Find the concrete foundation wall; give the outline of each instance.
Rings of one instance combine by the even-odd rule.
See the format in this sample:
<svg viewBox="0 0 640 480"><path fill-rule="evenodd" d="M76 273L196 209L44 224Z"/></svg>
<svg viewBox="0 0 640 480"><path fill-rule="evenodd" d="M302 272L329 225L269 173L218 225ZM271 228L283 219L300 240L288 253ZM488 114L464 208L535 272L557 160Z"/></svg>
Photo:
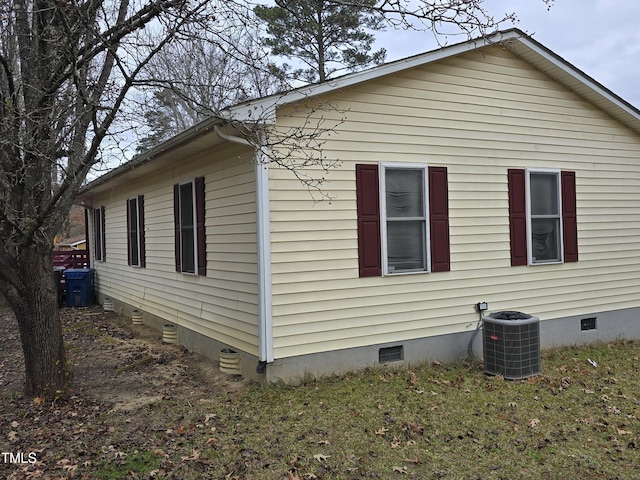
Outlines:
<svg viewBox="0 0 640 480"><path fill-rule="evenodd" d="M177 328L178 344L183 346L188 350L204 356L215 362L219 362L220 358L220 354L223 349L231 349L228 345L178 325ZM258 358L245 352L237 352L240 356L240 363L239 368L242 376L259 381L263 381L265 376L257 373ZM162 333L164 327L167 322L166 320L143 311L143 324ZM135 308L124 302L112 298L115 312L121 315L131 317L132 313ZM105 297L103 294L96 293L96 301L103 306Z"/></svg>
<svg viewBox="0 0 640 480"><path fill-rule="evenodd" d="M640 307L624 309L587 315L574 316L551 320L541 321L541 348L549 348L567 345L578 345L601 341L606 342L623 339L640 339ZM582 325L583 321L587 327L589 323L595 323L595 328L583 330ZM588 321L594 319L596 321Z"/></svg>
<svg viewBox="0 0 640 480"><path fill-rule="evenodd" d="M465 332L370 346L282 359L278 359L267 367L267 379L272 380L287 380L309 376L318 376L358 369L379 365L380 349L391 347L402 347L402 360L386 363L390 366L401 366L431 361L450 362L468 358L468 348L474 332ZM582 345L600 341L606 342L622 339L640 339L640 307L606 312L540 321L540 343L542 349L572 345ZM482 358L482 329L473 339L472 350L477 358ZM595 318L595 329L582 330L583 321ZM586 321L585 325L592 325L594 321Z"/></svg>
<svg viewBox="0 0 640 480"><path fill-rule="evenodd" d="M397 367L431 361L452 362L468 357L469 344L473 337L472 349L476 358L482 358L482 329L474 336L472 331L396 342L279 359L267 365L265 373L257 373L258 357L239 351L241 375L256 380L295 382L304 377L317 377L382 365ZM571 345L582 345L599 341L607 342L622 339L640 339L640 307L540 321L540 343L542 349ZM220 351L230 346L182 327L178 326L178 343L191 351L201 354L214 361L220 361ZM161 332L167 321L143 311L143 323ZM131 317L134 308L113 298L115 312ZM380 362L381 349L394 349L401 359L389 362ZM104 304L104 296L98 293L96 298L100 304Z"/></svg>

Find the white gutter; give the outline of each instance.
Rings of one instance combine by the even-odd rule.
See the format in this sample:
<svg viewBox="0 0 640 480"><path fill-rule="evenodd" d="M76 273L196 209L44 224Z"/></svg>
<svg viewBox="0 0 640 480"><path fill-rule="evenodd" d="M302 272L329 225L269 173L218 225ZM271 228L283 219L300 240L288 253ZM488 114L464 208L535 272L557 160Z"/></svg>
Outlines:
<svg viewBox="0 0 640 480"><path fill-rule="evenodd" d="M106 183L112 179L152 161L155 158L164 154L187 143L197 137L206 134L212 127L217 131L217 125L223 121L219 118L212 117L190 128L126 162L102 175L80 188L77 196L81 197L89 191Z"/></svg>
<svg viewBox="0 0 640 480"><path fill-rule="evenodd" d="M274 361L273 346L272 290L271 275L270 209L268 176L269 172L269 159L264 146L256 146L244 138L231 135L224 133L217 124L214 128L216 134L221 138L228 141L253 147L255 151L254 157L255 165L256 195L257 260L258 290L259 362L264 363L270 363Z"/></svg>

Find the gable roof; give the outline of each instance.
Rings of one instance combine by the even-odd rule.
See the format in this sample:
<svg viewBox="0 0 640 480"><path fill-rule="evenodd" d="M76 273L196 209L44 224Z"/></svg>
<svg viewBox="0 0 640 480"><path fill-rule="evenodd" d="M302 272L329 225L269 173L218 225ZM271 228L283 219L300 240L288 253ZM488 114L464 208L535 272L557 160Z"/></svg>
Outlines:
<svg viewBox="0 0 640 480"><path fill-rule="evenodd" d="M303 87L280 94L245 102L228 108L222 111L223 118L247 122L262 120L267 121L275 119L275 110L280 106L295 102L306 98L329 93L401 71L426 65L433 62L492 45L499 45L506 50L511 52L619 121L629 128L640 134L640 110L632 105L519 29L514 28L495 33L489 36L471 40L392 62L359 72L348 74L325 82Z"/></svg>
<svg viewBox="0 0 640 480"><path fill-rule="evenodd" d="M151 161L158 167L172 162L175 156L167 153L193 154L224 142L225 138L217 128L230 121L242 124L273 123L279 107L312 97L322 95L409 69L426 65L444 59L493 45L501 46L606 113L640 135L640 110L632 105L519 29L513 28L484 37L467 41L346 75L320 83L302 87L285 92L245 102L223 109L218 116L207 119L100 177L81 189L79 196L80 201L89 193L107 189L116 183L133 180L145 174Z"/></svg>
<svg viewBox="0 0 640 480"><path fill-rule="evenodd" d="M75 246L82 243L86 242L86 238L84 234L77 236L60 240L56 244L56 246L60 247L61 246Z"/></svg>

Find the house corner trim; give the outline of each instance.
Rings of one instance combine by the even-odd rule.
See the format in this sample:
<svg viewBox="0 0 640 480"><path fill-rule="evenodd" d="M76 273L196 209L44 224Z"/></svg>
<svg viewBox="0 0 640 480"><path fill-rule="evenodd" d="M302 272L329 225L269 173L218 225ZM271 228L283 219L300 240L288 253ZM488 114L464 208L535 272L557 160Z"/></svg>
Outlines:
<svg viewBox="0 0 640 480"><path fill-rule="evenodd" d="M274 362L273 343L272 294L271 271L270 209L269 188L269 159L265 146L256 149L255 158L256 188L257 247L258 273L258 280L259 360L269 363Z"/></svg>

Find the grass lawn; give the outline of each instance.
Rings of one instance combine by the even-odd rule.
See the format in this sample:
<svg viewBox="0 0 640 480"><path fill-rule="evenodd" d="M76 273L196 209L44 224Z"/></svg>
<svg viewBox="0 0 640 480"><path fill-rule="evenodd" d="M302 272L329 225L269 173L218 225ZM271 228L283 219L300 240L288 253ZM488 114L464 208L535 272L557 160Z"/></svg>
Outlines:
<svg viewBox="0 0 640 480"><path fill-rule="evenodd" d="M78 396L61 405L45 405L3 391L0 419L3 452L37 452L38 463L19 465L0 464L1 478L172 479L403 479L632 479L640 477L640 342L617 342L609 344L561 349L543 352L543 375L517 382L486 376L480 366L467 361L452 365L429 364L406 369L374 369L320 379L308 379L300 385L252 385L234 392L173 390L170 385L157 388L162 398L124 413ZM116 370L114 375L134 375L136 369ZM150 368L146 361L136 368Z"/></svg>
<svg viewBox="0 0 640 480"><path fill-rule="evenodd" d="M467 363L448 366L434 365L395 371L374 370L308 383L298 387L274 386L252 388L241 397L217 410L209 422L214 430L209 438L195 434L193 446L214 464L227 466L220 473L235 473L241 478L286 478L282 473L288 471L293 478L436 478L459 479L549 478L554 479L640 478L640 407L638 359L639 345L630 342L588 348L565 349L546 353L543 359L545 374L525 381L511 381L485 376L477 366ZM587 358L594 359L599 365L593 368Z"/></svg>

